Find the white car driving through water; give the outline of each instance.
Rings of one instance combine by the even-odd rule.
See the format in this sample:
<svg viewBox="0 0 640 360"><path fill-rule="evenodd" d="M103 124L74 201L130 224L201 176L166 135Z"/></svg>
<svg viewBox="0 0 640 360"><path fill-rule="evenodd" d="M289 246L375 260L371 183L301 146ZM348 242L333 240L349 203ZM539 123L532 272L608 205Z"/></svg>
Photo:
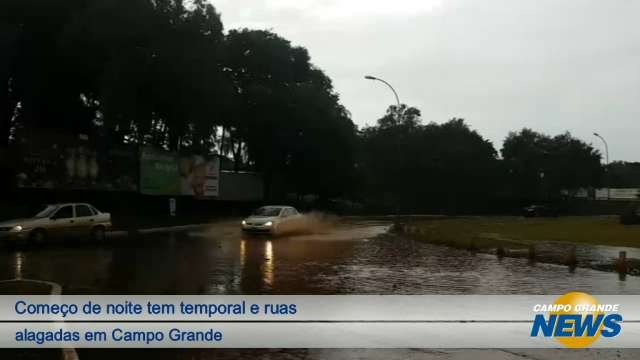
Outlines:
<svg viewBox="0 0 640 360"><path fill-rule="evenodd" d="M41 211L32 217L0 222L0 239L6 244L40 243L49 238L88 237L101 242L105 237L105 232L111 229L111 214L99 211L91 205L84 203L64 203L44 206Z"/></svg>
<svg viewBox="0 0 640 360"><path fill-rule="evenodd" d="M264 206L257 209L247 218L242 221L242 229L244 232L255 233L276 234L278 228L295 219L301 216L299 212L294 207L288 206L275 206Z"/></svg>

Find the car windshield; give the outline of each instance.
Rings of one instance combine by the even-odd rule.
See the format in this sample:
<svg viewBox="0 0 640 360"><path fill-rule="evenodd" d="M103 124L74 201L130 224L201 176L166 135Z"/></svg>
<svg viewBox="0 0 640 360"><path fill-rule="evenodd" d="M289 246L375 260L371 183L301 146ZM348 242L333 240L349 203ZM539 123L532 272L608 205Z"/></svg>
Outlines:
<svg viewBox="0 0 640 360"><path fill-rule="evenodd" d="M51 216L58 207L54 205L47 205L40 211L35 215L35 218L45 218Z"/></svg>
<svg viewBox="0 0 640 360"><path fill-rule="evenodd" d="M252 215L255 216L266 216L264 217L278 216L283 208L277 207L261 207L254 211Z"/></svg>

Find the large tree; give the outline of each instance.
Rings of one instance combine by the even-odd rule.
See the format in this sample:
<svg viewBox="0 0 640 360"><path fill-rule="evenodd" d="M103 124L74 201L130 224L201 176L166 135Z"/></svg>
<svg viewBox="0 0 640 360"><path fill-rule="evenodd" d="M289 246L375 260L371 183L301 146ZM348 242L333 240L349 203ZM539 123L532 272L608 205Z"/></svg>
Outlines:
<svg viewBox="0 0 640 360"><path fill-rule="evenodd" d="M147 0L135 0L127 2L113 0L109 1L94 1L81 17L69 25L64 40L76 68L83 72L84 78L90 79L93 90L91 94L98 106L101 131L115 142L132 142L149 144L173 150L188 148L207 150L213 146L212 138L222 121L224 107L230 95L230 84L222 69L222 43L224 39L220 16L211 5L199 0L191 2L191 7L187 8L182 0L171 0L151 2Z"/></svg>
<svg viewBox="0 0 640 360"><path fill-rule="evenodd" d="M513 193L524 201L541 200L552 200L557 198L563 190L573 190L583 187L597 186L601 184L603 169L601 165L601 155L593 146L573 137L569 132L555 136L551 136L528 129L508 134L501 151L508 173L507 183L511 186Z"/></svg>
<svg viewBox="0 0 640 360"><path fill-rule="evenodd" d="M267 185L271 185L273 179L277 177L291 184L287 189L298 194L312 194L328 197L341 194L347 187L353 167L352 153L355 142L355 128L347 111L339 103L338 95L334 92L330 79L320 70L312 64L307 49L292 46L289 41L271 32L244 29L229 31L226 42L226 66L236 88L234 102L237 110L234 115L235 121L227 126L232 137L229 142L234 151L246 144L249 160L260 170L264 172Z"/></svg>
<svg viewBox="0 0 640 360"><path fill-rule="evenodd" d="M7 144L11 127L15 131L16 127L29 128L67 130L76 128L85 129L92 117L84 105L77 88L79 76L73 70L68 62L67 54L61 50L60 39L67 26L86 6L87 0L55 0L47 1L25 0L5 0L0 5L0 144Z"/></svg>
<svg viewBox="0 0 640 360"><path fill-rule="evenodd" d="M384 209L394 209L400 212L447 212L452 213L485 210L495 187L497 168L496 152L491 143L469 128L462 119L454 119L442 124L431 123L426 125L421 125L420 110L403 105L399 108L395 106L390 107L386 115L378 121L378 126L365 128L362 133L361 163L363 180L366 185L363 198L376 203Z"/></svg>

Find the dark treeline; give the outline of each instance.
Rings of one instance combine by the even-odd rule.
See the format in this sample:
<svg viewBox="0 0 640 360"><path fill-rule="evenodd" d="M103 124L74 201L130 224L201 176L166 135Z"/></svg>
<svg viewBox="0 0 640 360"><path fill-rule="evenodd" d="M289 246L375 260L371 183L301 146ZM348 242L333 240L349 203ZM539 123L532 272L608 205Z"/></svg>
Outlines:
<svg viewBox="0 0 640 360"><path fill-rule="evenodd" d="M609 180L612 188L636 188L640 187L640 162L627 162L617 161L610 164L609 168L610 174Z"/></svg>
<svg viewBox="0 0 640 360"><path fill-rule="evenodd" d="M454 119L441 124L421 124L419 109L391 106L385 117L379 120L377 126L363 129L361 139L362 178L366 195L376 194L380 196L368 197L381 209L395 209L400 212L471 213L517 211L522 205L534 202L549 203L562 201L569 191L601 185L604 171L600 163L601 155L592 146L572 137L569 133L551 137L528 129L510 133L504 142L500 158L492 143L468 127L462 119Z"/></svg>
<svg viewBox="0 0 640 360"><path fill-rule="evenodd" d="M326 205L329 199L353 200L374 211L423 212L465 212L500 211L532 201L550 201L558 198L561 190L601 185L603 176L599 151L567 133L552 137L526 129L509 135L499 156L493 145L459 118L440 124L423 124L418 108L392 106L376 125L357 130L326 74L311 62L309 52L272 32L246 29L224 31L220 14L204 0L5 0L0 3L0 149L28 141L37 133L86 134L113 144L132 144L184 152L219 153L232 160L234 169L262 171L268 190L276 181L281 189L271 200L283 199L285 194L313 195Z"/></svg>

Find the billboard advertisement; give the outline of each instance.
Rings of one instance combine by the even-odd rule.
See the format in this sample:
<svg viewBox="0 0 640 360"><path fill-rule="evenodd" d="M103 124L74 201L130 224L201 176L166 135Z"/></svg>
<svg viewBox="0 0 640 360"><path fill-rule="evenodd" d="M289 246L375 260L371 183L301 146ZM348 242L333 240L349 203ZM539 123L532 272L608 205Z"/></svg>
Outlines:
<svg viewBox="0 0 640 360"><path fill-rule="evenodd" d="M40 141L27 144L23 144L13 149L13 166L16 176L16 186L20 188L36 188L82 190L117 191L137 191L137 152L134 147L116 146L99 150L87 143L63 141Z"/></svg>
<svg viewBox="0 0 640 360"><path fill-rule="evenodd" d="M219 193L220 161L217 156L207 157L199 155L192 155L179 158L180 182L180 194L193 196L199 198L217 197Z"/></svg>
<svg viewBox="0 0 640 360"><path fill-rule="evenodd" d="M198 198L210 198L219 196L219 184L220 162L217 156L188 155L180 156L174 153L147 148L141 150L140 163L140 193L151 195L177 195L192 196Z"/></svg>
<svg viewBox="0 0 640 360"><path fill-rule="evenodd" d="M0 157L12 174L17 188L138 192L150 195L191 196L197 198L215 198L219 196L220 160L218 156L186 155L145 147L139 151L135 146L123 145L107 146L62 136L51 135L47 138L41 137L36 141L27 142L14 146L5 156Z"/></svg>
<svg viewBox="0 0 640 360"><path fill-rule="evenodd" d="M144 194L153 195L176 195L180 194L180 188L177 156L173 153L157 150L150 148L142 148L140 156L140 192Z"/></svg>
<svg viewBox="0 0 640 360"><path fill-rule="evenodd" d="M604 188L600 189L595 189L595 196L596 200L605 200L609 199L616 200L640 200L640 189L636 188L612 188L610 189Z"/></svg>

